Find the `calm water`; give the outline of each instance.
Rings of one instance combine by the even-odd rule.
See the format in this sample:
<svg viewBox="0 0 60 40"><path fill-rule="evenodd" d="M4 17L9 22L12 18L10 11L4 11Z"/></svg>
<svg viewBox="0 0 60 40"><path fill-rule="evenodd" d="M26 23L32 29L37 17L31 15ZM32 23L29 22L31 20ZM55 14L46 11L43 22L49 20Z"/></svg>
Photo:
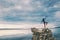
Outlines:
<svg viewBox="0 0 60 40"><path fill-rule="evenodd" d="M0 36L0 40L31 40L32 38L32 34L28 34L23 36L20 36L16 37L18 36L14 37L9 37L1 38ZM53 36L57 39L55 40L60 40L60 28L56 29L52 29L51 28ZM54 30L54 32L52 31Z"/></svg>

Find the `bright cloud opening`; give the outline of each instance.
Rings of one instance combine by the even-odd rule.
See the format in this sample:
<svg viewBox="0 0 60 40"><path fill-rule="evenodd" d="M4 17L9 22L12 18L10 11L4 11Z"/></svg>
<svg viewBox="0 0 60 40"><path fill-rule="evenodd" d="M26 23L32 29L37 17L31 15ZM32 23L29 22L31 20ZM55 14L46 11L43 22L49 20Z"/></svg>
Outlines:
<svg viewBox="0 0 60 40"><path fill-rule="evenodd" d="M35 28L33 27L38 28L44 28L43 25L44 24L17 24L19 25L15 24L0 24L0 28L27 28L25 29L30 28ZM0 36L7 35L19 34L27 34L31 33L31 30L0 30ZM55 27L54 24L49 24L48 23L47 28L54 28ZM26 32L27 33L25 33L25 32Z"/></svg>

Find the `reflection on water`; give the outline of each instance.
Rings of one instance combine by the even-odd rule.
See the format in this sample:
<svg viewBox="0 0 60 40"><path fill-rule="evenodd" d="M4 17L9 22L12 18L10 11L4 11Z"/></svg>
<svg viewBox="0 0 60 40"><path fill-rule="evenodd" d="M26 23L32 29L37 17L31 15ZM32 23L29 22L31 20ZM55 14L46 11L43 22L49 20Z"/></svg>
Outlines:
<svg viewBox="0 0 60 40"><path fill-rule="evenodd" d="M0 30L0 36L9 35L21 34L27 34L32 32L29 30Z"/></svg>

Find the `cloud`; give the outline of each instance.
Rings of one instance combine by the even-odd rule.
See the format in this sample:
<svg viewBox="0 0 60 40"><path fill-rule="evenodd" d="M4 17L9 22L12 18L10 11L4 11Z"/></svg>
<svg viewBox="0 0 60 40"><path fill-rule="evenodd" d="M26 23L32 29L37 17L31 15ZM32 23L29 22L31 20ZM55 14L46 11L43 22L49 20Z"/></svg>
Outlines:
<svg viewBox="0 0 60 40"><path fill-rule="evenodd" d="M59 21L60 23L60 11L57 11L57 13L56 11L54 16L56 19L56 23L59 24L60 24Z"/></svg>
<svg viewBox="0 0 60 40"><path fill-rule="evenodd" d="M53 7L58 8L60 8L60 0L58 3L57 1Z"/></svg>
<svg viewBox="0 0 60 40"><path fill-rule="evenodd" d="M19 21L24 20L22 21L27 20L31 20L32 19L33 20L30 14L33 14L29 12L32 12L37 9L37 11L40 6L41 8L41 3L39 1L35 2L37 1L32 2L32 0L22 0L18 1L20 0L14 0L16 1L12 0L8 1L10 0L5 0L7 1L3 1L1 2L6 2L10 4L14 4L13 6L11 5L9 7L7 4L1 3L2 9L0 7L1 11L2 16L1 14L2 20L5 20L10 21L8 20L15 21ZM37 17L34 17L35 20ZM4 7L6 6L8 6L8 7ZM4 6L4 5L5 5L5 6Z"/></svg>
<svg viewBox="0 0 60 40"><path fill-rule="evenodd" d="M17 22L19 20L19 16L18 15L20 15L20 18L22 16L23 17L23 15L26 15L26 12L27 14L30 14L29 12L32 12L37 9L38 10L38 9L41 6L41 3L39 1L36 2L35 0L33 3L32 0L0 0L1 1L1 5L0 5L1 7L0 7L0 13L1 13L1 16L3 20L7 17L8 18L8 17L11 18L12 21L12 18L15 19L15 15L16 17L18 16ZM14 16L13 18L12 16ZM23 14L23 15L20 14ZM6 5L4 6L4 5ZM18 15L17 14L18 14ZM17 16L16 16L17 15ZM12 18L11 17L12 17Z"/></svg>
<svg viewBox="0 0 60 40"><path fill-rule="evenodd" d="M55 17L60 19L60 11L58 11L55 13Z"/></svg>
<svg viewBox="0 0 60 40"><path fill-rule="evenodd" d="M45 16L49 17L47 19L49 22L52 22L53 19L54 21L54 16L56 11L60 11L59 10L58 6L57 8L55 7L54 6L58 4L59 4L60 1L58 0L0 0L0 21L11 22L29 22L27 23L31 22L31 23L35 22L40 23L43 17ZM51 20L51 21L50 21L50 20Z"/></svg>
<svg viewBox="0 0 60 40"><path fill-rule="evenodd" d="M0 0L2 3L1 3L1 6L3 6L4 8L8 8L8 9L10 8L12 10L13 9L19 10L19 9L23 11L33 11L33 10L36 10L37 7L40 7L41 3L38 1L37 2L35 1L35 2L32 2L32 0L5 0L5 1L2 0L2 1ZM8 7L5 7L5 6L8 6ZM4 5L5 5L5 6ZM36 7L35 7L36 6Z"/></svg>
<svg viewBox="0 0 60 40"><path fill-rule="evenodd" d="M56 4L56 3L60 1L60 0L43 0L41 1L44 6L47 7L51 7Z"/></svg>

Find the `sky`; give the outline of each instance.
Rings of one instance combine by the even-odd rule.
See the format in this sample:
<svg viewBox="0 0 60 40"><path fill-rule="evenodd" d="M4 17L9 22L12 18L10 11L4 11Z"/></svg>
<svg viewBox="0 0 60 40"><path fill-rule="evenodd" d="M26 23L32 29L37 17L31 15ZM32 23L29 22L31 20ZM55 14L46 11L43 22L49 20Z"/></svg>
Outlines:
<svg viewBox="0 0 60 40"><path fill-rule="evenodd" d="M38 26L38 27L43 26L41 25L41 20L42 20L42 18L46 17L46 21L50 23L48 23L48 27L50 27L51 28L53 26L53 27L59 27L60 26L60 0L0 0L0 28L31 28L31 27L35 27ZM4 34L5 32L6 34L10 34L10 33L6 33L6 32L13 32L13 31L0 31L2 32L1 35L6 35ZM15 33L18 34L16 30ZM22 31L19 31L19 32L22 32ZM3 34L2 34L3 33Z"/></svg>

